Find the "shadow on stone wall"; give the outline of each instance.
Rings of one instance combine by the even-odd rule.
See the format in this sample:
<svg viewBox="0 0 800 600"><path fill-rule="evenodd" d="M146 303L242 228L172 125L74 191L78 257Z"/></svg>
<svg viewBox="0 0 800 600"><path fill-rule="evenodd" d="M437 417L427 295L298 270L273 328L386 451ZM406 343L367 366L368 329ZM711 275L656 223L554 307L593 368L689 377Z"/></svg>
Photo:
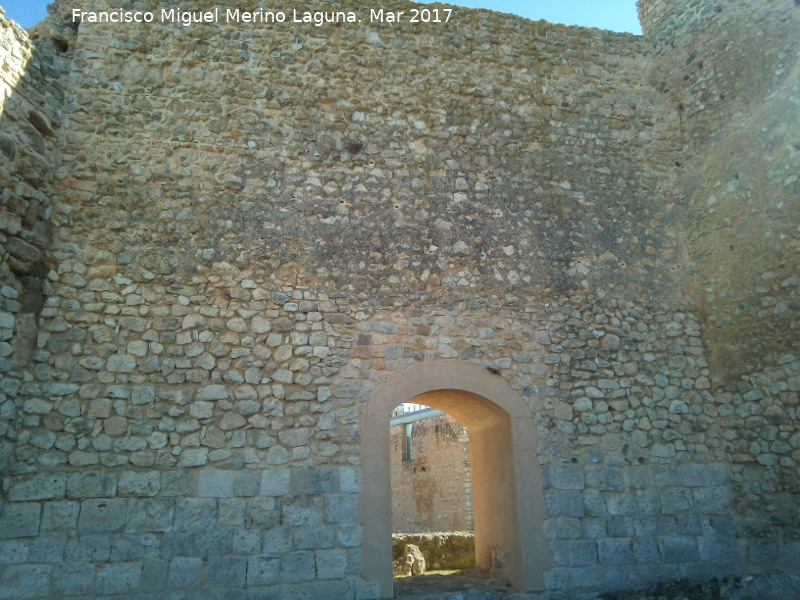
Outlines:
<svg viewBox="0 0 800 600"><path fill-rule="evenodd" d="M39 380L47 379L48 367L42 356L35 356L39 316L44 308L48 272L57 267L48 258L58 142L61 127L63 95L60 66L47 42L31 40L28 34L16 24L0 15L0 131L0 260L0 375L4 383L0 387L0 413L3 428L14 427L16 408L13 400L25 374ZM9 451L4 442L0 466L5 466Z"/></svg>

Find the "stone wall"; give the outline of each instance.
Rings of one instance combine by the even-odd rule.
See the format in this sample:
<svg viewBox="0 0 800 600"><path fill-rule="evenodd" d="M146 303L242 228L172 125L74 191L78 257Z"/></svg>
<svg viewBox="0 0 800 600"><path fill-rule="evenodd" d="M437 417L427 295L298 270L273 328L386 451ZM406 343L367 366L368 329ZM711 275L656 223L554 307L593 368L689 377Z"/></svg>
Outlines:
<svg viewBox="0 0 800 600"><path fill-rule="evenodd" d="M720 404L726 461L732 463L741 535L754 538L751 560L776 560L796 552L794 536L800 522L794 506L800 489L797 416L800 405L797 349L800 342L800 258L798 241L800 144L795 133L800 127L800 53L785 41L800 36L800 9L795 1L744 2L641 3L646 32L655 39L658 70L651 79L674 112L667 126L673 130L676 204L664 226L674 231L686 253L686 267L678 281L697 307L713 372L713 387Z"/></svg>
<svg viewBox="0 0 800 600"><path fill-rule="evenodd" d="M57 159L56 143L63 118L62 111L63 93L56 62L45 46L31 42L24 31L0 14L0 300L0 415L7 417L13 413L13 404L9 399L20 383L10 372L29 365L34 350L36 335L36 320L45 300L46 275L50 269L46 254L50 238L49 225L54 193L52 187ZM5 440L0 445L0 468L5 468L10 448ZM0 427L5 438L7 423L4 419Z"/></svg>
<svg viewBox="0 0 800 600"><path fill-rule="evenodd" d="M408 425L396 425L391 428L392 508L392 531L405 533L467 531L473 531L472 498L472 483L469 452L469 439L467 429L457 421L446 415L414 422ZM406 455L407 428L411 425L412 461Z"/></svg>
<svg viewBox="0 0 800 600"><path fill-rule="evenodd" d="M641 4L648 38L538 23L485 11L458 10L451 24L233 25L98 25L65 26L62 6L56 6L36 48L21 29L1 18L3 72L0 345L0 420L3 485L0 504L0 598L71 596L172 598L190 588L194 597L377 598L382 588L362 575L361 460L367 451L358 422L373 390L415 364L442 359L475 363L506 382L528 403L540 443L528 460L542 466L548 515L542 532L553 558L543 569L547 589L581 591L630 587L666 577L716 575L753 561L797 555L798 376L797 343L796 171L797 57L786 44L797 37L798 7L772 0L757 5ZM353 0L347 6L368 16L369 3Z"/></svg>

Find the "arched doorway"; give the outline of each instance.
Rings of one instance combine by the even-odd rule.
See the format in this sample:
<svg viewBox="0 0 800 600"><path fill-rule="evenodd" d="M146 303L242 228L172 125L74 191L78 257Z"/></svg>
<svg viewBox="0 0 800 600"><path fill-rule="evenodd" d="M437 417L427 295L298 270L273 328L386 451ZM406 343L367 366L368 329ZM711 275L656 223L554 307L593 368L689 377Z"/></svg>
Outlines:
<svg viewBox="0 0 800 600"><path fill-rule="evenodd" d="M457 360L442 360L411 366L375 389L361 407L360 420L363 487L359 500L360 521L364 529L364 543L362 547L362 575L367 582L377 584L381 598L392 598L391 531L391 494L389 462L389 433L386 421L392 409L403 402L412 401L442 410L466 425L470 431L475 516L476 560L479 566L490 566L492 548L501 548L507 555L507 570L511 583L521 591L543 590L543 573L550 565L549 551L543 537L543 524L546 514L541 474L536 454L537 436L530 409L521 396L501 378L479 365Z"/></svg>

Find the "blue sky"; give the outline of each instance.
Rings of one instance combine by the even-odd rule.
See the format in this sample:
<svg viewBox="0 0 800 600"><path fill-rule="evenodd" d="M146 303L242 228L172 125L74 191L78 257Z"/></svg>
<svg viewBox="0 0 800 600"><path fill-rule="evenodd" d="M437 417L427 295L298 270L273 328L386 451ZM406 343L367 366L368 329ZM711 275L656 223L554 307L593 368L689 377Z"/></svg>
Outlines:
<svg viewBox="0 0 800 600"><path fill-rule="evenodd" d="M452 3L462 6L473 8L483 8L516 14L534 20L545 19L551 22L600 28L623 32L641 34L634 0L463 0ZM6 10L6 16L18 22L24 27L29 27L43 19L46 15L47 0L0 0L0 5ZM269 6L278 9L304 8L302 0L278 0L269 2ZM237 2L229 0L219 0L218 6L238 6ZM251 2L241 0L241 6L247 7ZM375 5L385 4L376 0ZM420 0L428 4L432 0ZM386 2L387 8L392 3Z"/></svg>

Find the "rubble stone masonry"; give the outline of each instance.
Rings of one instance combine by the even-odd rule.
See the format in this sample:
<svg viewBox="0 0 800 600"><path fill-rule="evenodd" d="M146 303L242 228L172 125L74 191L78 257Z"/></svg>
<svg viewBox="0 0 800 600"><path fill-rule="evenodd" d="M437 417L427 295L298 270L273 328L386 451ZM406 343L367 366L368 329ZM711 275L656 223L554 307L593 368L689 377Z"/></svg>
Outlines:
<svg viewBox="0 0 800 600"><path fill-rule="evenodd" d="M362 462L366 452L360 418L377 386L401 379L406 368L438 360L467 362L506 382L527 404L540 441L525 463L541 470L547 515L536 542L549 548L551 563L539 566L546 591L587 595L673 577L717 575L761 563L776 565L800 556L800 413L800 241L800 54L800 8L794 0L639 2L645 36L554 25L486 11L455 9L448 23L370 22L367 0L307 1L308 10L354 11L364 22L315 25L311 23L72 23L70 6L56 2L47 21L28 32L0 17L0 599L365 599L386 597L386 587L363 571ZM210 9L204 0L183 6L188 11Z"/></svg>

